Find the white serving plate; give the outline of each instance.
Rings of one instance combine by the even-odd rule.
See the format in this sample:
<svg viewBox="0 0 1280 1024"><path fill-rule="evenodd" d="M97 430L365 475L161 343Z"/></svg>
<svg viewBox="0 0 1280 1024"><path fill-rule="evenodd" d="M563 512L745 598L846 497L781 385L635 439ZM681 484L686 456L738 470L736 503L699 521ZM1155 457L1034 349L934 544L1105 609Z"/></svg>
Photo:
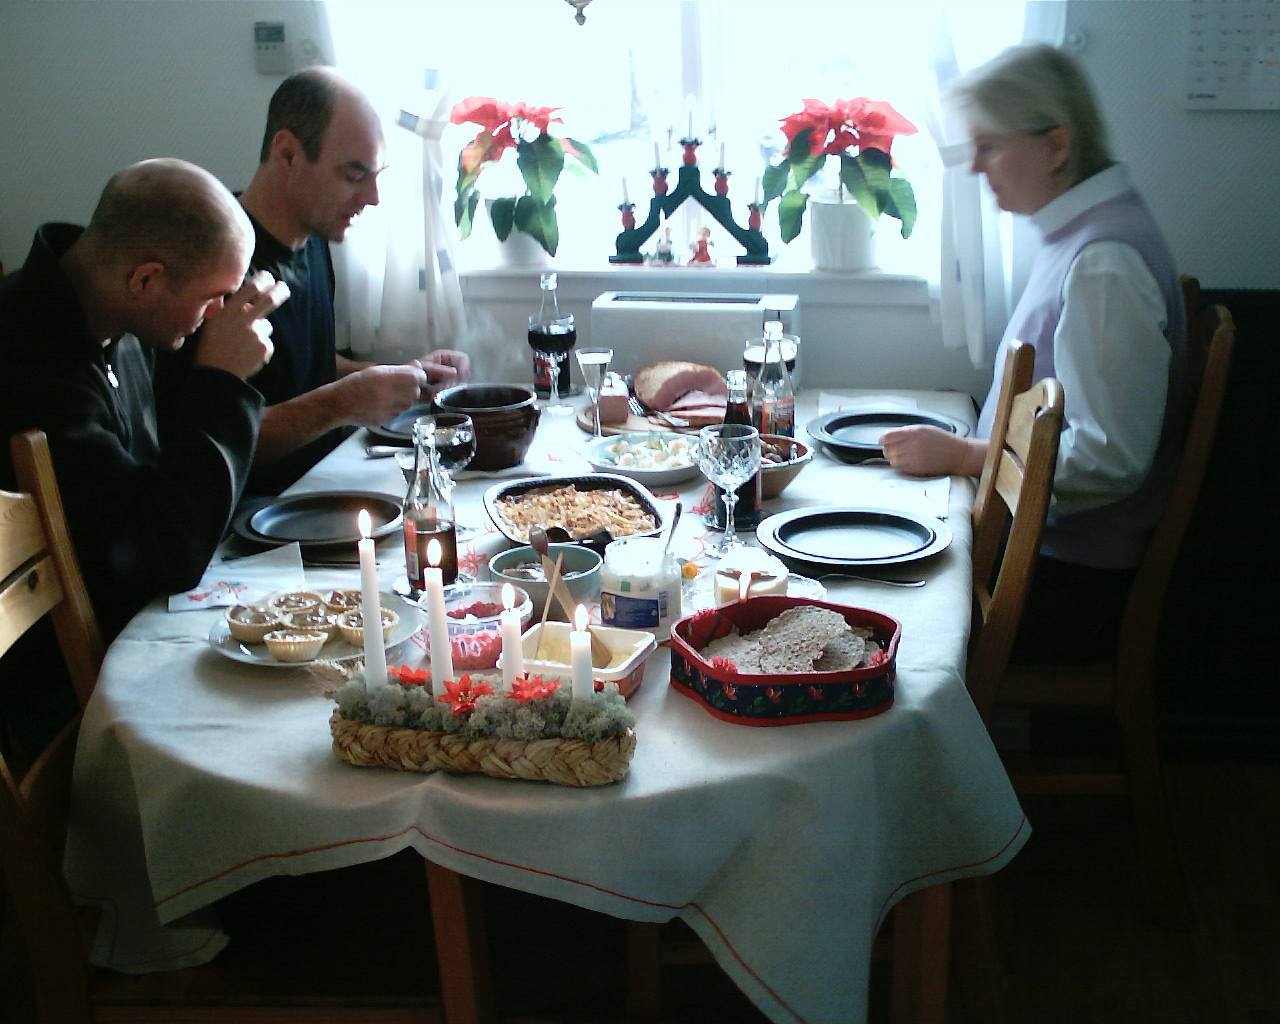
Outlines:
<svg viewBox="0 0 1280 1024"><path fill-rule="evenodd" d="M225 615L218 618L209 634L209 645L221 655L244 663L277 668L291 668L309 665L317 661L343 660L363 656L363 647L350 645L340 636L325 643L317 660L297 662L283 662L271 656L265 643L248 645L232 636ZM417 608L393 593L384 592L380 594L381 607L396 611L399 618L384 648L389 649L409 639L422 628L421 616Z"/></svg>
<svg viewBox="0 0 1280 1024"><path fill-rule="evenodd" d="M617 434L593 440L588 446L587 455L588 461L596 471L626 476L650 487L664 487L692 479L700 474L696 461L684 466L658 469L650 469L631 466L619 466L614 460L614 454L607 450L621 441L639 444L653 437L665 442L681 439L692 442L694 438L688 435L672 433L656 432Z"/></svg>

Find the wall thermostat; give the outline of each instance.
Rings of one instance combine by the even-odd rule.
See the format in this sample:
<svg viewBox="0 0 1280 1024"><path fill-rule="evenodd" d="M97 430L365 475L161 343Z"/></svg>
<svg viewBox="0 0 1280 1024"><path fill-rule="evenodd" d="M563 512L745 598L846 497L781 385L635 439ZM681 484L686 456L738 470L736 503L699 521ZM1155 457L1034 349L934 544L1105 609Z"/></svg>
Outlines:
<svg viewBox="0 0 1280 1024"><path fill-rule="evenodd" d="M254 26L254 37L257 73L275 75L286 75L290 72L284 22L256 22Z"/></svg>

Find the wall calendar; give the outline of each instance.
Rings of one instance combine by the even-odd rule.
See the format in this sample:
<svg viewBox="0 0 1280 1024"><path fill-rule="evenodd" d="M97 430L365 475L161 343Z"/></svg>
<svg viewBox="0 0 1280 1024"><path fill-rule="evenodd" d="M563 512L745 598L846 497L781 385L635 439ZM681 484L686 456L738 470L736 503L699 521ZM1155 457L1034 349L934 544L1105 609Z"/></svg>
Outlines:
<svg viewBox="0 0 1280 1024"><path fill-rule="evenodd" d="M1280 0L1193 0L1187 6L1189 13L1186 107L1191 109L1246 110L1280 110Z"/></svg>

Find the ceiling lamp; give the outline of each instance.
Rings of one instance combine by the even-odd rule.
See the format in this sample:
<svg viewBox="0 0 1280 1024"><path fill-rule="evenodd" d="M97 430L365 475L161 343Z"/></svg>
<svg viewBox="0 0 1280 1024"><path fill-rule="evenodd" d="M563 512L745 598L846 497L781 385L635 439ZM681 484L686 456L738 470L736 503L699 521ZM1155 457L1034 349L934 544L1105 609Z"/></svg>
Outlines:
<svg viewBox="0 0 1280 1024"><path fill-rule="evenodd" d="M592 0L566 0L566 2L576 10L575 19L579 25L585 24L585 15L582 11Z"/></svg>

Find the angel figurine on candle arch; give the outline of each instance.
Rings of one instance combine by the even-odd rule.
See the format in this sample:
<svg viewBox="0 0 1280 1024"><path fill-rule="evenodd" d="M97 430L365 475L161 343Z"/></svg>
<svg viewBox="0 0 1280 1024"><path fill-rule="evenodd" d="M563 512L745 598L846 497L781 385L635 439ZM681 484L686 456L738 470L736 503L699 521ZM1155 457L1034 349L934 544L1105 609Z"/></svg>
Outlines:
<svg viewBox="0 0 1280 1024"><path fill-rule="evenodd" d="M714 243L711 240L711 229L704 225L698 229L698 237L690 246L693 254L687 265L713 265L714 262L709 250Z"/></svg>

